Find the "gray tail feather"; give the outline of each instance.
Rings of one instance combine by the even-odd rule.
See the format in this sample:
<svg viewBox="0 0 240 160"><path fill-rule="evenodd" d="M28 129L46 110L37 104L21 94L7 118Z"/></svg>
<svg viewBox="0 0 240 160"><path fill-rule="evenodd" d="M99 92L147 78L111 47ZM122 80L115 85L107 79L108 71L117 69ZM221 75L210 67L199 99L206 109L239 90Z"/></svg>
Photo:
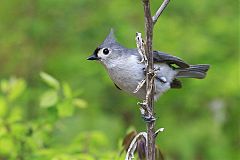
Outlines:
<svg viewBox="0 0 240 160"><path fill-rule="evenodd" d="M179 69L178 70L178 75L177 73L176 78L194 78L201 79L205 78L207 72L210 66L211 65L205 64L201 64L197 65L190 65L190 67L189 68Z"/></svg>

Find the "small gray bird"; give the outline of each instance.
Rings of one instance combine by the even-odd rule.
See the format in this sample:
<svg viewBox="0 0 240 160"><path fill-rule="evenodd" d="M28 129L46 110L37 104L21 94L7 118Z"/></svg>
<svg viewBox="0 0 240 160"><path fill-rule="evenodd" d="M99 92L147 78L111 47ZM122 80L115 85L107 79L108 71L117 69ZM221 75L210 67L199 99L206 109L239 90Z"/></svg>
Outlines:
<svg viewBox="0 0 240 160"><path fill-rule="evenodd" d="M96 60L100 62L106 69L110 77L114 83L117 88L123 90L132 95L136 97L141 99L145 99L146 93L146 86L144 85L136 92L134 92L138 86L141 81L145 79L146 72L145 68L145 64L140 62L142 58L137 49L129 49L124 47L117 42L114 35L113 30L111 30L109 34L101 45L95 49L94 53L86 60ZM155 88L154 99L157 100L161 94L171 88L181 88L181 83L177 78L193 78L202 79L206 76L206 72L209 70L209 65L205 64L194 65L190 65L181 59L177 57L158 51L153 51L154 65L156 77L155 80Z"/></svg>

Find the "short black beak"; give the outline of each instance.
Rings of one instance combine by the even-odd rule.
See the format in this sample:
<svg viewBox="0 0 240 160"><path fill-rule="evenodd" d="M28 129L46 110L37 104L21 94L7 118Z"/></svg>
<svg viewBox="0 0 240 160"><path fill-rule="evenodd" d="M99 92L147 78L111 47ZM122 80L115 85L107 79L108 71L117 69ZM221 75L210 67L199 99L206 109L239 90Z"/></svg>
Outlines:
<svg viewBox="0 0 240 160"><path fill-rule="evenodd" d="M99 57L98 57L94 54L92 55L91 56L86 59L88 60L99 60Z"/></svg>

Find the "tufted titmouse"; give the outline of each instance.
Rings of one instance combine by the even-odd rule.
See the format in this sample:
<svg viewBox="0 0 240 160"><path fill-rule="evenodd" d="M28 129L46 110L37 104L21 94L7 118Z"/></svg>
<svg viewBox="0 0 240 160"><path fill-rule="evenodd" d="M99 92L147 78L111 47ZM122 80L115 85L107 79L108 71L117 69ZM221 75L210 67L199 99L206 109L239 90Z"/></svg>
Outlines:
<svg viewBox="0 0 240 160"><path fill-rule="evenodd" d="M145 99L146 93L146 86L144 85L136 92L134 92L138 86L141 81L145 78L146 73L145 68L145 64L140 62L142 58L137 49L129 49L124 47L117 42L114 35L113 30L111 30L109 34L101 45L95 49L94 53L86 60L96 60L100 62L106 69L110 77L118 89L123 90L141 99ZM182 86L180 80L177 78L194 78L201 79L205 78L205 77L210 65L206 64L190 65L181 59L175 56L170 55L159 51L153 51L154 65L156 77L155 80L155 88L154 99L157 100L161 94L171 88L181 88Z"/></svg>

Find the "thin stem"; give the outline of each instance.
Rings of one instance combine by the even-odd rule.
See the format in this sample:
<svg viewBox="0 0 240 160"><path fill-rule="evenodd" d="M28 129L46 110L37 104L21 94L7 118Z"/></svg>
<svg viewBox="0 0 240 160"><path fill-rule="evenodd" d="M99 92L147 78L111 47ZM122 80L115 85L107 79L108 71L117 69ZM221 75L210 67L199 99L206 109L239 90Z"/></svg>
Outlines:
<svg viewBox="0 0 240 160"><path fill-rule="evenodd" d="M147 58L147 67L146 72L147 70L146 79L146 89L148 94L146 96L147 107L150 113L148 114L153 115L154 115L154 86L154 76L153 67L154 69L153 62L152 46L153 30L153 22L151 14L150 5L150 4L149 0L143 0L144 11L145 19L145 24L146 42L146 46L145 51ZM151 121L147 123L147 138L148 138L147 142L147 146L146 159L149 160L154 160L155 158L155 131L154 127L155 125L155 121Z"/></svg>
<svg viewBox="0 0 240 160"><path fill-rule="evenodd" d="M170 1L171 0L164 0L164 1L160 7L157 11L155 15L152 17L153 21L153 24L155 24L162 13L167 6Z"/></svg>
<svg viewBox="0 0 240 160"><path fill-rule="evenodd" d="M146 36L145 43L144 51L146 58L145 62L146 68L146 98L144 102L145 107L146 107L148 117L151 119L147 123L147 140L146 159L149 160L155 160L155 138L159 131L158 130L156 134L155 132L155 128L154 107L154 96L155 88L154 79L155 75L154 71L153 54L152 48L153 30L154 25L157 21L163 11L166 7L170 1L171 0L164 0L164 1L153 17L151 16L150 1L151 0L142 0L144 9L145 29Z"/></svg>

